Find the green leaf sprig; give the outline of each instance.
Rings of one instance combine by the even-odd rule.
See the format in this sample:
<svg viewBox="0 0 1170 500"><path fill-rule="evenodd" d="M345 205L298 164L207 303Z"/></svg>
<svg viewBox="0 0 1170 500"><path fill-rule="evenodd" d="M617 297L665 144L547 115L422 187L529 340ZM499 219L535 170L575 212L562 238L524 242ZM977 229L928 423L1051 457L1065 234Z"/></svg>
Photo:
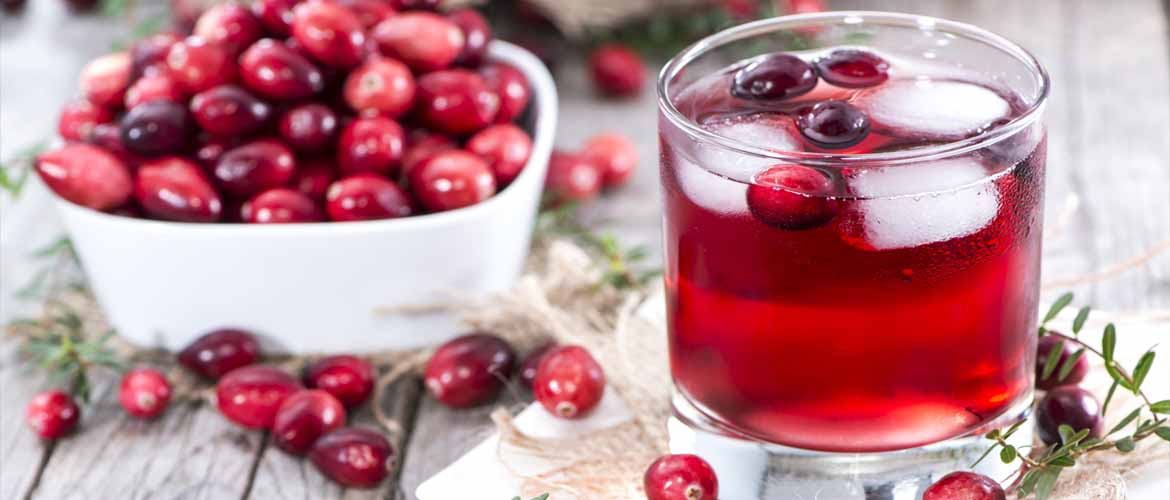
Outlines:
<svg viewBox="0 0 1170 500"><path fill-rule="evenodd" d="M21 151L14 157L0 166L0 188L7 192L14 198L19 196L32 172L36 159L47 147L47 142L42 142L29 147Z"/></svg>
<svg viewBox="0 0 1170 500"><path fill-rule="evenodd" d="M547 500L551 494L547 493L538 496L531 499L532 500ZM520 496L516 496L511 500L523 500Z"/></svg>
<svg viewBox="0 0 1170 500"><path fill-rule="evenodd" d="M95 339L88 338L85 333L83 321L77 313L66 309L44 320L16 320L10 326L11 330L23 336L24 342L20 351L49 372L51 378L64 384L73 395L83 402L88 402L91 390L91 369L98 367L104 367L122 371L124 367L122 361L109 342L114 336L114 330L107 331Z"/></svg>
<svg viewBox="0 0 1170 500"><path fill-rule="evenodd" d="M643 246L624 248L612 234L596 234L581 224L576 217L577 204L567 203L556 207L542 211L537 226L537 236L558 236L568 238L582 245L601 260L604 271L600 284L607 284L619 289L638 288L645 286L662 273L660 269L643 267L643 263L648 255L648 249Z"/></svg>

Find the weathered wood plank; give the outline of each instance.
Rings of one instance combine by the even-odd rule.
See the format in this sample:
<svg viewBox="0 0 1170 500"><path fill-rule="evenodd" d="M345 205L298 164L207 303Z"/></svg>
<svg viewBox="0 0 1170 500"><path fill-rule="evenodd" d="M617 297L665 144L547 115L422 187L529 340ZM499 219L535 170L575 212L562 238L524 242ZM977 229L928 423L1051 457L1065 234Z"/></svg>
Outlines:
<svg viewBox="0 0 1170 500"><path fill-rule="evenodd" d="M27 366L18 357L17 343L7 339L0 342L0 476L0 499L9 500L24 498L36 485L44 465L51 453L53 444L40 441L25 424L24 409L28 402L43 385L43 377L31 374Z"/></svg>

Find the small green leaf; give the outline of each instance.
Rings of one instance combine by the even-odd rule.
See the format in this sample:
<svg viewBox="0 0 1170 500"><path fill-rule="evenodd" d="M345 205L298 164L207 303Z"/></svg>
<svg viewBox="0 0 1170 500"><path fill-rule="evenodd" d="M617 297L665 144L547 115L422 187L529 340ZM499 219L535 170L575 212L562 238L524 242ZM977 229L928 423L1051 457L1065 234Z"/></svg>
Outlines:
<svg viewBox="0 0 1170 500"><path fill-rule="evenodd" d="M1020 420L1008 428L1003 434L1003 436L1005 439L1013 435L1021 426L1027 422L1027 420Z"/></svg>
<svg viewBox="0 0 1170 500"><path fill-rule="evenodd" d="M1000 458L1003 463L1008 464L1012 463L1016 459L1017 455L1017 451L1015 447L1010 445L1006 445L1000 452Z"/></svg>
<svg viewBox="0 0 1170 500"><path fill-rule="evenodd" d="M1053 373L1057 367L1064 345L1063 341L1058 341L1050 350L1045 362L1040 379L1043 380L1047 380Z"/></svg>
<svg viewBox="0 0 1170 500"><path fill-rule="evenodd" d="M1041 324L1046 324L1056 317L1074 298L1073 293L1069 292L1060 296L1052 305L1042 320Z"/></svg>
<svg viewBox="0 0 1170 500"><path fill-rule="evenodd" d="M1103 353L1107 367L1113 359L1116 342L1116 327L1111 323L1109 323L1104 330L1102 341Z"/></svg>
<svg viewBox="0 0 1170 500"><path fill-rule="evenodd" d="M1061 456L1053 459L1047 462L1047 464L1059 467L1071 467L1076 464L1075 459L1069 456Z"/></svg>
<svg viewBox="0 0 1170 500"><path fill-rule="evenodd" d="M1153 432L1159 437L1166 441L1170 442L1170 427L1164 426L1162 427L1156 428Z"/></svg>
<svg viewBox="0 0 1170 500"><path fill-rule="evenodd" d="M1078 312L1072 324L1072 330L1075 336L1077 334L1082 330L1085 323L1090 313L1090 306L1085 306L1078 310Z"/></svg>
<svg viewBox="0 0 1170 500"><path fill-rule="evenodd" d="M1140 392L1140 388L1152 366L1156 353L1151 350L1145 353L1139 360L1132 374L1133 385L1132 389L1135 395Z"/></svg>
<svg viewBox="0 0 1170 500"><path fill-rule="evenodd" d="M1058 479L1060 474L1063 469L1059 467L1045 467L1037 472L1038 477L1035 484L1035 490L1036 500L1047 500L1055 488Z"/></svg>
<svg viewBox="0 0 1170 500"><path fill-rule="evenodd" d="M1114 380L1109 389L1106 397L1101 407L1101 414L1103 418L1106 415L1110 402L1114 395L1120 383L1118 379L1114 379Z"/></svg>
<svg viewBox="0 0 1170 500"><path fill-rule="evenodd" d="M1149 406L1150 412L1158 414L1170 414L1170 400L1164 400L1153 403Z"/></svg>
<svg viewBox="0 0 1170 500"><path fill-rule="evenodd" d="M1119 431L1139 417L1140 413L1140 408L1134 410L1124 418L1115 425L1106 435L1111 435Z"/></svg>
<svg viewBox="0 0 1170 500"><path fill-rule="evenodd" d="M1034 490L1036 483L1039 478L1038 469L1032 469L1025 473L1018 488L1019 496L1017 497L1022 498L1028 496Z"/></svg>
<svg viewBox="0 0 1170 500"><path fill-rule="evenodd" d="M1081 348L1076 351L1062 364L1057 376L1057 381L1064 381L1075 367L1079 359L1083 356L1085 349Z"/></svg>
<svg viewBox="0 0 1170 500"><path fill-rule="evenodd" d="M1075 429L1070 426L1066 424L1060 424L1058 427L1058 432L1060 436L1062 444L1067 444L1071 442L1073 437L1076 433Z"/></svg>
<svg viewBox="0 0 1170 500"><path fill-rule="evenodd" d="M1126 437L1117 441L1115 444L1116 449L1121 452L1125 453L1132 452L1136 446L1135 442L1132 437Z"/></svg>
<svg viewBox="0 0 1170 500"><path fill-rule="evenodd" d="M992 430L986 433L984 437L987 439L991 440L995 440L1000 437L1000 433L1001 434L999 429L992 429Z"/></svg>

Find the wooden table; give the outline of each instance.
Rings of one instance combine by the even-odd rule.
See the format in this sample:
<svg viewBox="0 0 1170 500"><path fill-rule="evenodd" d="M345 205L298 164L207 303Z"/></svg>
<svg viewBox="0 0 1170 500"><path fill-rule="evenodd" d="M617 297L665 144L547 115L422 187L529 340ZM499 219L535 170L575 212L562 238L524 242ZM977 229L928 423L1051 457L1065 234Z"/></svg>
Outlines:
<svg viewBox="0 0 1170 500"><path fill-rule="evenodd" d="M829 2L833 8L895 10L933 15L974 23L1007 36L1033 51L1051 72L1054 86L1047 119L1050 128L1048 198L1049 226L1068 223L1061 235L1046 242L1045 279L1091 273L1145 252L1170 236L1170 47L1165 4L1156 0L980 0L844 0ZM95 403L85 409L82 434L56 443L42 444L24 427L23 406L47 382L17 361L11 341L0 344L0 499L145 498L413 498L415 486L455 459L490 432L489 409L451 412L420 392L417 381L402 383L384 405L409 424L399 480L375 490L345 490L323 479L307 462L294 459L273 448L266 434L234 428L208 406L176 406L157 422L141 422L126 417L119 408L109 379L96 387ZM10 158L23 147L53 134L59 104L73 93L79 67L125 34L125 27L98 17L67 17L59 0L32 0L24 15L0 20L0 158ZM577 148L589 134L610 129L622 131L637 140L644 163L631 186L591 208L590 215L628 242L659 246L655 99L650 91L635 101L605 102L591 97L579 57L564 62L557 75L562 101L558 145ZM30 272L24 250L52 240L61 230L34 192L16 204L5 197L0 242L3 283L1 319L7 321L29 305L12 300L12 291ZM1142 266L1104 282L1073 287L1082 299L1100 308L1120 310L1170 306L1170 254L1163 253ZM357 419L369 422L368 410Z"/></svg>

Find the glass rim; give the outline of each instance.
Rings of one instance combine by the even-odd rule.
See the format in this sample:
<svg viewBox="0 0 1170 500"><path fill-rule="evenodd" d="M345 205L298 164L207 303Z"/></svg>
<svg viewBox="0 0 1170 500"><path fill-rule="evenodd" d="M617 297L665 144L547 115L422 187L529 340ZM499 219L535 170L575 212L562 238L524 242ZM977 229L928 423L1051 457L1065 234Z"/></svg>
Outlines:
<svg viewBox="0 0 1170 500"><path fill-rule="evenodd" d="M665 64L658 75L657 90L659 108L672 123L691 136L738 153L804 165L827 166L860 166L867 163L880 163L885 166L921 162L957 156L994 144L1014 135L1034 123L1042 113L1050 93L1050 76L1034 55L1015 42L975 25L917 14L871 11L835 11L829 12L787 15L754 21L729 28L703 38L684 49ZM682 114L668 96L667 88L671 80L693 61L710 50L732 42L772 32L781 27L794 28L818 21L837 21L841 24L856 24L871 23L936 30L962 35L1002 51L1024 63L1037 78L1039 85L1038 95L1025 111L1005 124L982 134L937 145L914 149L877 153L824 153L800 151L782 151L758 146L720 135L704 128Z"/></svg>

